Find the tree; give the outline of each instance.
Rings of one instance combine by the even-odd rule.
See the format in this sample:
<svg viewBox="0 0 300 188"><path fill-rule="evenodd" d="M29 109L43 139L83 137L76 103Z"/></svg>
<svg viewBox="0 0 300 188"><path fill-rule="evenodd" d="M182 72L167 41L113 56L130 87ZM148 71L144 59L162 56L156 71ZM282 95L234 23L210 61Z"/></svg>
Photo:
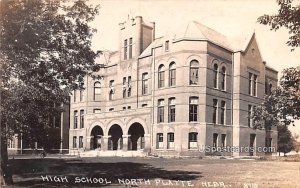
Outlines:
<svg viewBox="0 0 300 188"><path fill-rule="evenodd" d="M299 47L300 45L300 15L300 5L294 6L292 6L292 4L293 0L277 0L277 2L279 6L278 14L272 15L266 15L260 16L257 21L261 24L268 25L272 28L270 29L275 31L282 27L285 27L289 32L290 36L288 42L287 40L287 45L293 47L292 51L293 49L294 51L294 47Z"/></svg>
<svg viewBox="0 0 300 188"><path fill-rule="evenodd" d="M297 154L299 152L300 148L300 142L298 141L299 135L295 133L292 137L293 147L293 148L296 152Z"/></svg>
<svg viewBox="0 0 300 188"><path fill-rule="evenodd" d="M284 153L284 156L286 156L286 153L290 152L293 148L293 142L291 133L288 129L288 127L284 125L281 125L277 127L278 133L278 149L279 155L280 157L280 152Z"/></svg>
<svg viewBox="0 0 300 188"><path fill-rule="evenodd" d="M28 135L33 140L43 139L43 136L50 124L48 117L61 113L62 109L58 106L52 105L56 103L60 104L68 102L68 96L72 90L83 87L79 84L87 74L94 77L93 72L98 71L100 67L95 63L95 59L101 52L94 52L91 48L91 40L95 30L88 25L95 17L98 13L98 6L94 7L87 4L85 0L67 1L45 0L8 0L6 1L0 1L1 5L0 18L1 44L0 48L1 74L1 142L1 168L2 182L9 184L13 184L12 175L9 169L7 151L7 140L13 133L20 133Z"/></svg>
<svg viewBox="0 0 300 188"><path fill-rule="evenodd" d="M300 118L300 70L295 68L283 69L282 76L280 79L280 83L279 87L272 91L270 95L266 95L264 98L264 102L259 106L255 108L254 112L252 117L254 122L254 128L259 129L263 128L266 130L270 130L272 126L277 126L278 134L278 147L278 151L286 153L290 151L290 146L291 136L290 131L286 130L289 125L294 123L294 119L295 120Z"/></svg>

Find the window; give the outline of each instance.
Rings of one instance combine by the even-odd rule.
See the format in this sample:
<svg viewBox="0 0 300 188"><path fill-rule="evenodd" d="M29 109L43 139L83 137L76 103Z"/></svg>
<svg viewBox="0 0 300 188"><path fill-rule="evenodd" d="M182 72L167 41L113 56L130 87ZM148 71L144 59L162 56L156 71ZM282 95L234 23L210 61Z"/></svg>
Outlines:
<svg viewBox="0 0 300 188"><path fill-rule="evenodd" d="M257 82L258 76L252 73L249 73L249 81L248 90L248 94L252 96L257 96Z"/></svg>
<svg viewBox="0 0 300 188"><path fill-rule="evenodd" d="M174 133L168 133L167 136L167 149L174 149Z"/></svg>
<svg viewBox="0 0 300 188"><path fill-rule="evenodd" d="M168 40L166 41L165 42L165 51L169 51L169 40Z"/></svg>
<svg viewBox="0 0 300 188"><path fill-rule="evenodd" d="M128 39L124 40L124 60L127 60L127 50L128 46L126 45L128 45L127 40Z"/></svg>
<svg viewBox="0 0 300 188"><path fill-rule="evenodd" d="M142 107L147 107L147 104L142 104Z"/></svg>
<svg viewBox="0 0 300 188"><path fill-rule="evenodd" d="M80 110L80 128L84 128L84 110Z"/></svg>
<svg viewBox="0 0 300 188"><path fill-rule="evenodd" d="M169 101L169 109L168 118L168 122L175 122L175 113L176 115L175 108L175 98L170 98Z"/></svg>
<svg viewBox="0 0 300 188"><path fill-rule="evenodd" d="M163 133L157 133L157 149L162 149L163 147Z"/></svg>
<svg viewBox="0 0 300 188"><path fill-rule="evenodd" d="M144 95L148 94L148 73L143 73L142 76L142 95Z"/></svg>
<svg viewBox="0 0 300 188"><path fill-rule="evenodd" d="M77 148L77 137L75 136L73 136L73 148Z"/></svg>
<svg viewBox="0 0 300 188"><path fill-rule="evenodd" d="M126 77L123 77L123 98L127 97L126 96L126 86L127 88L126 83Z"/></svg>
<svg viewBox="0 0 300 188"><path fill-rule="evenodd" d="M217 147L218 145L218 135L219 134L215 133L213 135L213 147Z"/></svg>
<svg viewBox="0 0 300 188"><path fill-rule="evenodd" d="M77 99L75 98L77 98L76 95L76 90L74 90L74 101L75 103Z"/></svg>
<svg viewBox="0 0 300 188"><path fill-rule="evenodd" d="M84 83L82 82L80 82L80 91L79 89L80 93L80 101L83 101L83 96L84 92L82 91L84 91L83 87Z"/></svg>
<svg viewBox="0 0 300 188"><path fill-rule="evenodd" d="M253 74L251 73L249 73L249 79L248 92L249 95L252 95L252 84Z"/></svg>
<svg viewBox="0 0 300 188"><path fill-rule="evenodd" d="M93 113L101 113L101 109L95 109L94 108Z"/></svg>
<svg viewBox="0 0 300 188"><path fill-rule="evenodd" d="M128 94L128 95L126 96L131 97L131 76L129 76L128 79L128 92L127 90Z"/></svg>
<svg viewBox="0 0 300 188"><path fill-rule="evenodd" d="M163 99L159 99L158 102L158 121L157 119L158 123L164 122L164 100Z"/></svg>
<svg viewBox="0 0 300 188"><path fill-rule="evenodd" d="M83 136L79 136L79 148L83 148Z"/></svg>
<svg viewBox="0 0 300 188"><path fill-rule="evenodd" d="M225 125L225 117L226 115L225 110L226 102L225 101L221 101L221 110L220 108L221 112L221 115L220 124Z"/></svg>
<svg viewBox="0 0 300 188"><path fill-rule="evenodd" d="M221 137L221 147L225 147L226 145L226 134L222 134Z"/></svg>
<svg viewBox="0 0 300 188"><path fill-rule="evenodd" d="M253 85L253 96L257 96L257 75L254 74Z"/></svg>
<svg viewBox="0 0 300 188"><path fill-rule="evenodd" d="M109 111L114 111L114 108L109 108Z"/></svg>
<svg viewBox="0 0 300 188"><path fill-rule="evenodd" d="M114 80L111 80L109 83L109 88L110 86L109 91L110 89L109 94L109 100L113 100L114 98L114 92L115 94L114 85Z"/></svg>
<svg viewBox="0 0 300 188"><path fill-rule="evenodd" d="M190 122L194 122L198 120L197 118L198 116L198 97L190 97L189 106L189 120Z"/></svg>
<svg viewBox="0 0 300 188"><path fill-rule="evenodd" d="M197 132L190 132L189 135L189 142L188 149L197 149L197 142L198 138L197 140L198 134Z"/></svg>
<svg viewBox="0 0 300 188"><path fill-rule="evenodd" d="M255 106L252 105L248 105L248 127L252 127L253 123L252 114L253 116L253 107Z"/></svg>
<svg viewBox="0 0 300 188"><path fill-rule="evenodd" d="M160 65L158 71L158 88L160 88L164 87L165 78L164 75L165 72L164 67L165 69L164 65Z"/></svg>
<svg viewBox="0 0 300 188"><path fill-rule="evenodd" d="M74 129L77 129L78 125L78 111L74 111Z"/></svg>
<svg viewBox="0 0 300 188"><path fill-rule="evenodd" d="M272 84L270 82L269 87L269 94L273 93L272 92Z"/></svg>
<svg viewBox="0 0 300 188"><path fill-rule="evenodd" d="M125 107L124 105L123 110L126 110L126 106Z"/></svg>
<svg viewBox="0 0 300 188"><path fill-rule="evenodd" d="M217 99L213 99L213 123L216 124L217 124L217 120L218 106L218 100Z"/></svg>
<svg viewBox="0 0 300 188"><path fill-rule="evenodd" d="M100 82L95 82L94 85L94 101L99 101L101 96L101 86Z"/></svg>
<svg viewBox="0 0 300 188"><path fill-rule="evenodd" d="M131 106L127 106L127 109L131 109Z"/></svg>
<svg viewBox="0 0 300 188"><path fill-rule="evenodd" d="M213 76L214 88L218 88L218 65L216 64L214 64L214 75Z"/></svg>
<svg viewBox="0 0 300 188"><path fill-rule="evenodd" d="M169 86L175 86L176 84L176 66L175 62L172 62L169 67Z"/></svg>
<svg viewBox="0 0 300 188"><path fill-rule="evenodd" d="M197 85L198 83L198 78L199 62L196 60L192 60L190 63L190 85Z"/></svg>
<svg viewBox="0 0 300 188"><path fill-rule="evenodd" d="M133 58L132 57L132 38L129 38L129 59Z"/></svg>
<svg viewBox="0 0 300 188"><path fill-rule="evenodd" d="M226 87L226 68L224 67L222 67L221 78L221 89L223 90L227 90L225 89Z"/></svg>

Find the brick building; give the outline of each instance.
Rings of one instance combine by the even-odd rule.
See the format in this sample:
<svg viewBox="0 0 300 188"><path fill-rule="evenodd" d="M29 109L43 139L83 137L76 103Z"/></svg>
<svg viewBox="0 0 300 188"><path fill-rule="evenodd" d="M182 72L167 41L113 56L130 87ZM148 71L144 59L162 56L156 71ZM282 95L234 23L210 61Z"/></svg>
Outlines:
<svg viewBox="0 0 300 188"><path fill-rule="evenodd" d="M277 132L273 130L255 130L251 127L253 123L249 117L253 112L253 108L261 103L265 94L277 85L277 71L267 66L260 53L254 33L243 47L234 48L225 36L195 21L187 24L173 34L169 34L163 37L155 38L155 22L147 23L139 16L120 24L119 37L119 50L115 52L105 52L103 56L104 66L97 74L104 76L99 80L94 80L88 76L84 82L85 90L75 91L71 97L69 143L70 152L95 150L99 153L109 153L108 149L123 154L130 152L160 155L168 155L197 156L213 154L213 151L202 151L205 146L245 146L262 147L266 145L277 146ZM225 152L224 155L263 155L264 153L241 151L239 152Z"/></svg>

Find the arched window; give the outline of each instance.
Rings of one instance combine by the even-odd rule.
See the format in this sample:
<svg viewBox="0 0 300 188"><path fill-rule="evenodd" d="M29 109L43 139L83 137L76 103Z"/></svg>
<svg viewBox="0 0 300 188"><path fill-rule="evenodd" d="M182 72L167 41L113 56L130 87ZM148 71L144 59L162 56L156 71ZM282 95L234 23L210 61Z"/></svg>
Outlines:
<svg viewBox="0 0 300 188"><path fill-rule="evenodd" d="M214 73L213 78L214 84L214 88L218 88L218 65L216 64L214 64L214 71L213 69Z"/></svg>
<svg viewBox="0 0 300 188"><path fill-rule="evenodd" d="M164 87L165 78L164 73L165 73L165 69L164 65L160 65L158 69L158 88L160 88Z"/></svg>
<svg viewBox="0 0 300 188"><path fill-rule="evenodd" d="M226 90L226 68L224 67L222 67L221 76L221 88L222 90Z"/></svg>
<svg viewBox="0 0 300 188"><path fill-rule="evenodd" d="M94 101L99 101L101 96L101 83L99 82L95 82L94 85Z"/></svg>
<svg viewBox="0 0 300 188"><path fill-rule="evenodd" d="M176 64L175 62L171 62L170 66L169 67L169 86L175 86L176 84Z"/></svg>
<svg viewBox="0 0 300 188"><path fill-rule="evenodd" d="M198 76L199 66L199 62L196 60L192 60L190 63L190 85L197 85L198 83Z"/></svg>

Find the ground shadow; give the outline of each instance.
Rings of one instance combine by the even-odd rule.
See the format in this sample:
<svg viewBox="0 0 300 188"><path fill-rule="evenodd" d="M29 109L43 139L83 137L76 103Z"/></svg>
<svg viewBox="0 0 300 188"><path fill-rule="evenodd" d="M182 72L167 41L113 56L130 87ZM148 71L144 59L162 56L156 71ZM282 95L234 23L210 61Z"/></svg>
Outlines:
<svg viewBox="0 0 300 188"><path fill-rule="evenodd" d="M101 186L120 185L118 180L133 179L149 180L153 181L159 179L169 181L167 180L176 181L191 181L201 177L201 172L176 170L167 170L163 168L146 163L136 162L90 162L78 160L48 159L15 159L10 161L11 168L14 175L15 186L24 187L54 187L61 186L59 187L80 186L93 186L97 187ZM102 178L104 181L105 177L109 183L110 180L111 184L101 183L91 183L87 182L81 183L75 183L76 176L84 179L89 178ZM54 176L63 177L67 176L68 182L55 182L53 178ZM41 176L48 177L46 181L43 181Z"/></svg>

